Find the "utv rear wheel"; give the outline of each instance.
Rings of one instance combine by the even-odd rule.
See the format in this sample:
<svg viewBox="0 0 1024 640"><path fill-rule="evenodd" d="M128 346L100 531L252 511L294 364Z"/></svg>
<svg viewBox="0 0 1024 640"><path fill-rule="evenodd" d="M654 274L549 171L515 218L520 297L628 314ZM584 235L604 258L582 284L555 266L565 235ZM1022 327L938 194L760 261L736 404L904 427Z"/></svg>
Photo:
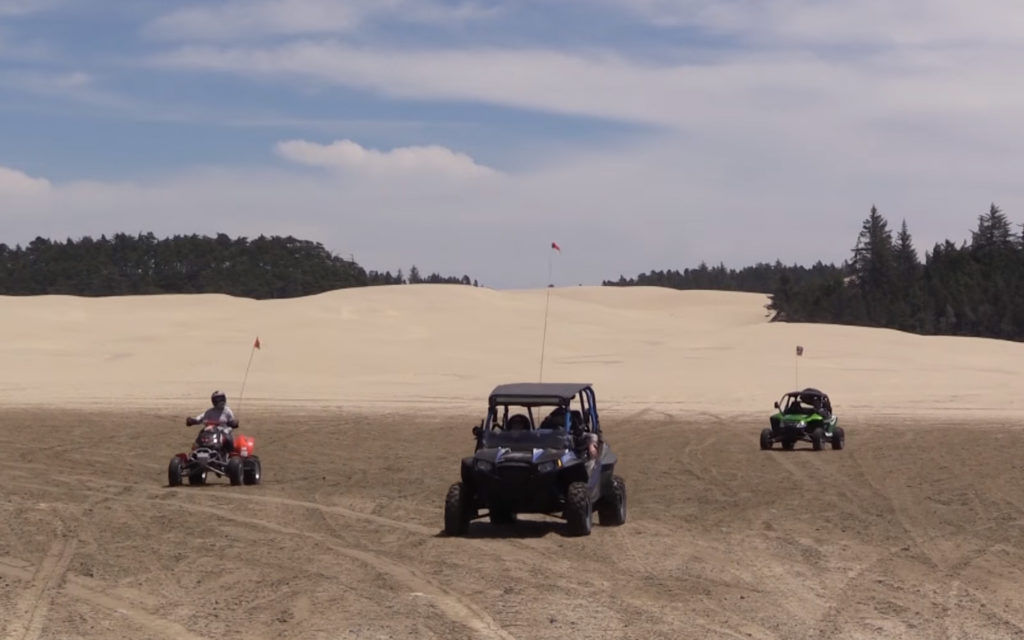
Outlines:
<svg viewBox="0 0 1024 640"><path fill-rule="evenodd" d="M569 535L574 536L588 535L591 531L592 521L592 506L587 484L583 482L571 482L567 490L563 515L566 521Z"/></svg>
<svg viewBox="0 0 1024 640"><path fill-rule="evenodd" d="M760 450L767 450L772 448L773 441L772 440L772 431L769 427L762 430L760 437Z"/></svg>
<svg viewBox="0 0 1024 640"><path fill-rule="evenodd" d="M459 482L452 485L449 489L445 499L444 516L444 532L450 536L459 536L467 533L470 521L469 496L463 483Z"/></svg>
<svg viewBox="0 0 1024 640"><path fill-rule="evenodd" d="M193 470L189 475L189 485L201 485L205 484L207 477L207 472L204 470Z"/></svg>
<svg viewBox="0 0 1024 640"><path fill-rule="evenodd" d="M626 487L623 479L618 476L613 476L612 488L610 494L602 498L598 505L598 511L599 523L603 526L618 526L624 524L626 519Z"/></svg>
<svg viewBox="0 0 1024 640"><path fill-rule="evenodd" d="M813 449L817 451L823 449L825 439L825 435L824 431L821 427L817 427L811 432L810 437Z"/></svg>
<svg viewBox="0 0 1024 640"><path fill-rule="evenodd" d="M842 450L845 445L845 433L841 426L834 427L831 443L834 450Z"/></svg>
<svg viewBox="0 0 1024 640"><path fill-rule="evenodd" d="M259 484L261 480L261 464L258 458L249 458L243 466L243 484L250 485Z"/></svg>
<svg viewBox="0 0 1024 640"><path fill-rule="evenodd" d="M182 483L182 465L181 458L175 455L171 460L168 466L168 486L173 487L180 486Z"/></svg>
<svg viewBox="0 0 1024 640"><path fill-rule="evenodd" d="M243 464L241 458L237 457L230 457L226 466L226 474L232 486L238 486L242 484L243 478Z"/></svg>

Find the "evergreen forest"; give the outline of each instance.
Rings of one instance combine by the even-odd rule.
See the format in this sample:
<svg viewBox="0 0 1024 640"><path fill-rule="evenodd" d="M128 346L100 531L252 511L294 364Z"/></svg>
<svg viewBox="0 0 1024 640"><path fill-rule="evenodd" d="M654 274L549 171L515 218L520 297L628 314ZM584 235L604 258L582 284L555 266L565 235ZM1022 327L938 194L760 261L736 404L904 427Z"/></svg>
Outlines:
<svg viewBox="0 0 1024 640"><path fill-rule="evenodd" d="M135 236L123 234L57 242L38 237L25 247L0 244L0 295L27 295L60 294L86 296L107 296L179 293L218 293L260 299L306 296L340 288L389 284L445 283L474 284L468 276L446 277L435 273L423 277L414 265L407 274L367 271L353 260L346 260L331 253L319 243L288 237L232 238L222 233L214 237L191 235L159 239L150 233Z"/></svg>
<svg viewBox="0 0 1024 640"><path fill-rule="evenodd" d="M683 289L715 289L768 293L771 299L768 308L774 320L841 324L889 328L921 334L974 336L1024 341L1024 237L994 203L979 217L969 240L958 244L948 240L937 244L920 258L905 220L895 232L876 207L872 207L857 236L849 258L840 265L817 263L810 267L763 263L737 270L703 265L682 271L652 271L634 278L602 283L611 286L662 286Z"/></svg>

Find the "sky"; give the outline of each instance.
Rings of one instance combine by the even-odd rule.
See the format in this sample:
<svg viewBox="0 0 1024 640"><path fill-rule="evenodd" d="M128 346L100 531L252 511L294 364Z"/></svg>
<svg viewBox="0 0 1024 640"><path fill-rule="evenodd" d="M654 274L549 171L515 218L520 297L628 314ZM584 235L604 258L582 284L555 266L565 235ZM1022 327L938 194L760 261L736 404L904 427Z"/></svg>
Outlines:
<svg viewBox="0 0 1024 640"><path fill-rule="evenodd" d="M465 275L494 288L588 285L658 270L722 263L734 269L759 262L840 263L847 258L873 204L895 229L905 220L921 256L938 241L964 241L993 202L1017 225L1024 221L1024 7L1016 0L858 0L204 0L200 2L139 0L0 0L0 242L13 246L40 237L59 239L115 234L290 235L316 242L370 270Z"/></svg>

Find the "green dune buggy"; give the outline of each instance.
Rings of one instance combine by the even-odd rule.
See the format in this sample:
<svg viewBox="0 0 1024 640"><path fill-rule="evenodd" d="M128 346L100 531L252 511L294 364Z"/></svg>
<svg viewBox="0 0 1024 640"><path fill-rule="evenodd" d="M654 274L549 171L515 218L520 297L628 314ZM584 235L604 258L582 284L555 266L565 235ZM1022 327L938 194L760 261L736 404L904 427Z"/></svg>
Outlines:
<svg viewBox="0 0 1024 640"><path fill-rule="evenodd" d="M802 390L788 392L778 401L773 404L777 412L769 418L771 427L763 429L760 435L760 448L764 450L771 449L775 442L780 442L783 449L790 450L794 448L796 442L801 440L810 442L814 450L821 450L829 443L833 449L840 450L845 447L845 434L842 427L838 426L838 418L833 414L829 396L818 389L807 388Z"/></svg>

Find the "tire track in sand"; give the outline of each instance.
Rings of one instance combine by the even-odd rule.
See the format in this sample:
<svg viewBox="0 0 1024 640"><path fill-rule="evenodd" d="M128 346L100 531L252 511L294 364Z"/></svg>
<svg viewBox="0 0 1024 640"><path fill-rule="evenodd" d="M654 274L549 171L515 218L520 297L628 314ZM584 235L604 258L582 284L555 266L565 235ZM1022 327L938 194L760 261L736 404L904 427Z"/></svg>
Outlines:
<svg viewBox="0 0 1024 640"><path fill-rule="evenodd" d="M77 488L82 493L101 495L113 500L147 506L182 508L194 512L213 515L219 518L266 529L289 536L298 536L316 540L333 551L358 561L387 576L421 597L427 597L446 618L467 628L480 638L504 640L515 640L514 636L508 633L484 611L469 601L410 567L370 551L357 549L338 544L335 538L225 511L221 509L181 501L165 502L127 496L112 496L95 489ZM59 490L53 487L28 483L18 483L38 489ZM339 580L347 577L339 573ZM15 636L18 640L22 640L22 636Z"/></svg>
<svg viewBox="0 0 1024 640"><path fill-rule="evenodd" d="M42 561L31 575L28 586L16 602L12 614L7 618L6 633L5 637L11 640L35 640L39 637L55 591L57 591L64 577L74 552L75 541L61 538L53 543Z"/></svg>
<svg viewBox="0 0 1024 640"><path fill-rule="evenodd" d="M195 635L183 626L150 613L119 598L98 589L105 586L75 575L66 573L62 591L77 599L82 600L113 613L124 615L127 619L141 627L166 637L182 640L203 640L202 636ZM31 564L12 558L0 557L0 575L17 580L32 581L36 571Z"/></svg>

